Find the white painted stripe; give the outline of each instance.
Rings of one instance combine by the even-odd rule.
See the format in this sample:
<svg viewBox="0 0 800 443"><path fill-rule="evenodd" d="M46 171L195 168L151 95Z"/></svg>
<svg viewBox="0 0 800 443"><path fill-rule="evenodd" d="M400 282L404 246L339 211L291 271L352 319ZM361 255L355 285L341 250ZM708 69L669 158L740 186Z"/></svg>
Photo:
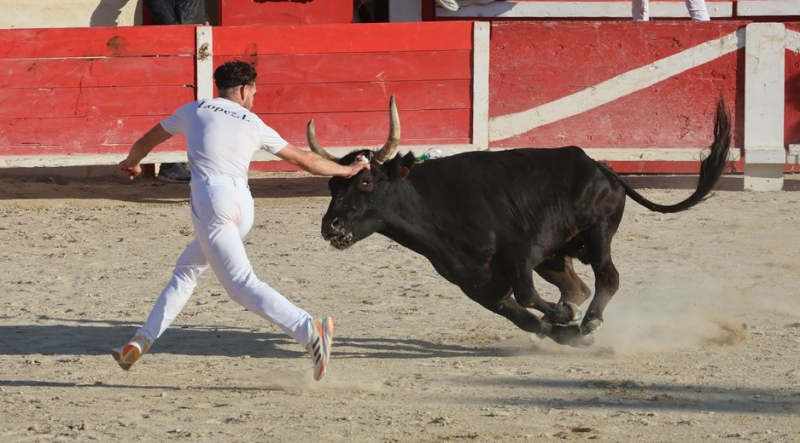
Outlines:
<svg viewBox="0 0 800 443"><path fill-rule="evenodd" d="M498 17L511 18L528 17L551 18L589 18L598 17L631 18L632 13L631 1L599 2L524 2L506 1L492 3L488 5L476 5L463 7L458 11L454 12L441 8L436 8L436 16L441 17ZM689 14L684 2L670 2L650 1L650 18L659 18L673 17L678 18L689 18ZM733 17L733 2L706 2L707 7L710 17Z"/></svg>
<svg viewBox="0 0 800 443"><path fill-rule="evenodd" d="M475 22L473 32L473 104L472 143L480 149L488 149L489 141L489 80L490 58L490 24L485 22Z"/></svg>
<svg viewBox="0 0 800 443"><path fill-rule="evenodd" d="M700 159L701 150L694 148L658 148L619 147L615 148L598 148L586 149L587 155L599 161L696 161ZM7 168L57 167L74 166L116 165L124 158L125 154L68 154L60 155L0 156L0 169ZM478 150L474 145L416 145L400 147L399 152L403 153L411 151L418 155L433 147L442 150L446 156ZM154 152L147 156L143 163L147 164L160 163L178 163L186 161L186 154L183 150L172 152ZM340 157L354 150L361 149L377 149L376 145L367 147L326 148L331 154ZM264 151L260 151L254 155L253 161L279 161L279 158ZM736 161L740 159L741 153L739 149L731 149L729 160ZM796 164L797 150L788 152ZM503 149L492 149L492 151L498 151Z"/></svg>
<svg viewBox="0 0 800 443"><path fill-rule="evenodd" d="M197 99L213 99L213 38L211 26L198 26L196 29L196 51L195 55L196 61L196 71Z"/></svg>
<svg viewBox="0 0 800 443"><path fill-rule="evenodd" d="M745 17L748 16L787 16L796 15L800 16L800 1L796 0L738 0L737 9L737 15Z"/></svg>
<svg viewBox="0 0 800 443"><path fill-rule="evenodd" d="M786 49L800 54L800 32L793 31L786 29Z"/></svg>
<svg viewBox="0 0 800 443"><path fill-rule="evenodd" d="M577 115L656 84L673 76L723 56L744 46L744 28L718 39L712 40L650 64L627 72L589 88L522 112L496 117L490 120L490 141L502 140L522 134L544 125Z"/></svg>

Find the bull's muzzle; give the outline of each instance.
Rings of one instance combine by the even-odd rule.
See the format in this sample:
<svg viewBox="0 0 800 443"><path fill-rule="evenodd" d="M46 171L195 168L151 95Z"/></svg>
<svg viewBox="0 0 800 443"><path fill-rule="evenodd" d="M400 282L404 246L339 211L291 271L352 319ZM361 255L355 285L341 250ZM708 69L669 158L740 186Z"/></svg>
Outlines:
<svg viewBox="0 0 800 443"><path fill-rule="evenodd" d="M329 221L323 221L322 234L324 239L330 242L331 245L337 249L346 249L354 243L353 238L353 234L345 231L342 221L337 217Z"/></svg>

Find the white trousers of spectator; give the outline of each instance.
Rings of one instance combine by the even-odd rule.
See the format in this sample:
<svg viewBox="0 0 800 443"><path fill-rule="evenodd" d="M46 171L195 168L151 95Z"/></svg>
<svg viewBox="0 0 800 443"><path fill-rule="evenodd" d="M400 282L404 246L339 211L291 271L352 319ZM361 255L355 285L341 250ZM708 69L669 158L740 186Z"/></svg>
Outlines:
<svg viewBox="0 0 800 443"><path fill-rule="evenodd" d="M191 213L196 237L180 256L174 269L172 278L163 290L149 316L139 333L151 342L160 337L178 315L190 298L202 273L210 266L230 297L245 308L274 323L303 346L310 340L313 326L311 316L303 310L295 306L282 295L256 277L246 253L242 239L252 228L254 220L254 204L246 179L226 177L202 177L193 175L191 182Z"/></svg>
<svg viewBox="0 0 800 443"><path fill-rule="evenodd" d="M705 2L705 0L684 0L690 16L693 21L709 21L710 19ZM649 0L632 0L632 17L634 21L649 21Z"/></svg>

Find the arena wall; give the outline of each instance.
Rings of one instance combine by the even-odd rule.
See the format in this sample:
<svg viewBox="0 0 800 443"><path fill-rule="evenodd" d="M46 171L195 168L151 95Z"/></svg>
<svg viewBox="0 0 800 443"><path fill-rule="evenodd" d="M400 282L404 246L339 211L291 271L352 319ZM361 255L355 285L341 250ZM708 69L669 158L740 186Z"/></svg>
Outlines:
<svg viewBox="0 0 800 443"><path fill-rule="evenodd" d="M184 101L213 96L212 69L227 60L244 59L259 67L259 94L255 111L293 143L305 147L305 122L314 117L321 142L338 156L357 147L376 147L384 142L388 121L386 110L389 96L396 95L401 114L403 148L420 152L435 145L450 154L479 149L538 148L576 144L586 148L592 156L626 172L696 172L701 149L710 143L715 99L723 92L734 116L734 159L746 170L745 122L761 118L785 122L781 134L755 138L750 164L754 173L766 164L770 174L797 167L788 146L799 142L800 124L797 83L800 41L797 22L772 27L785 33L772 37L758 30L765 26L744 21L710 22L538 22L520 21L442 22L251 27L175 27L0 30L0 68L8 72L0 82L0 167L115 164L134 139ZM777 81L785 85L785 107L748 106L744 92ZM181 138L161 147L149 157L153 163L186 159ZM761 50L786 56L779 72L754 63ZM276 160L264 152L256 160Z"/></svg>

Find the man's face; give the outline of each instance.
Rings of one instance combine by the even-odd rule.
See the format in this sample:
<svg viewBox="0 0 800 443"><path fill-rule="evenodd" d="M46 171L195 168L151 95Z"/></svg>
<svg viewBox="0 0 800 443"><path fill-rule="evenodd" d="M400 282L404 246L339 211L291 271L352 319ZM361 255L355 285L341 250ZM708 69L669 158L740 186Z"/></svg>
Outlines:
<svg viewBox="0 0 800 443"><path fill-rule="evenodd" d="M251 110L253 106L255 94L257 93L257 88L255 82L244 86L243 89L243 102L242 106L248 110Z"/></svg>

